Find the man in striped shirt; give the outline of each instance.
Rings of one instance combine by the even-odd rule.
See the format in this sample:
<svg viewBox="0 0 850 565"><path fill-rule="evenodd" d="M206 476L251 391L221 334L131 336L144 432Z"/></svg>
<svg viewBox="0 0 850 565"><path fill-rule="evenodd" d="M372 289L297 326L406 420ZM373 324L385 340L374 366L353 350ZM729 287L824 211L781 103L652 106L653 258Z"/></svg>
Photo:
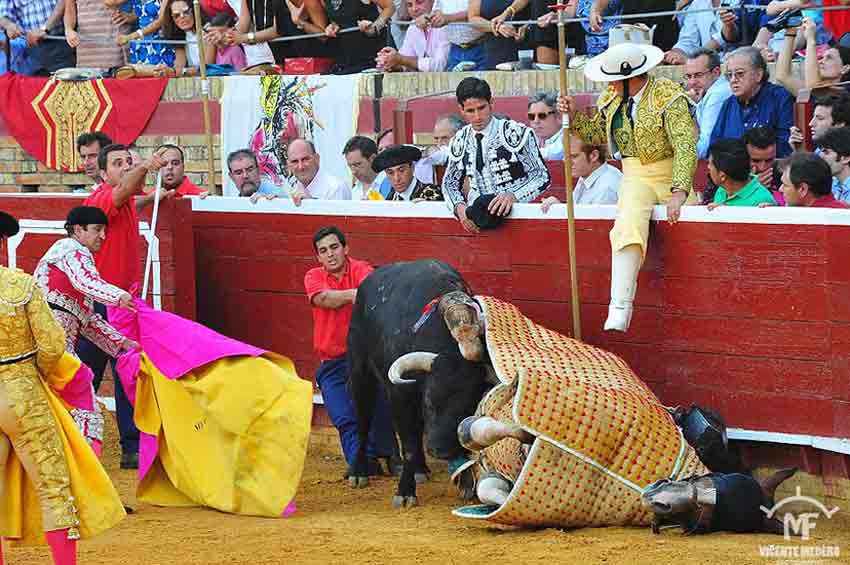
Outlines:
<svg viewBox="0 0 850 565"><path fill-rule="evenodd" d="M27 41L29 56L36 70L33 74L46 75L63 67L74 67L76 63L74 51L64 41L43 39L45 35L63 35L62 19L64 11L64 3L57 0L0 0L0 27L4 29L9 39L25 37Z"/></svg>

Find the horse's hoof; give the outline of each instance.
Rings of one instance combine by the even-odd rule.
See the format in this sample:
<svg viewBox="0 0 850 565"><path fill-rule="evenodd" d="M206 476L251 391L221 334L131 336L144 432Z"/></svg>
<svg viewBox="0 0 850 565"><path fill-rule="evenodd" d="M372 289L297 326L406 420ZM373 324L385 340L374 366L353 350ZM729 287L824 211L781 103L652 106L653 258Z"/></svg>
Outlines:
<svg viewBox="0 0 850 565"><path fill-rule="evenodd" d="M392 500L392 504L393 508L400 508L404 507L406 508L413 507L418 505L418 500L416 496L407 496L395 495Z"/></svg>
<svg viewBox="0 0 850 565"><path fill-rule="evenodd" d="M430 479L430 475L426 473L415 473L414 476L415 482L418 484L423 484L429 481Z"/></svg>
<svg viewBox="0 0 850 565"><path fill-rule="evenodd" d="M369 483L369 478L365 476L349 476L349 483L351 487L356 489L359 488L365 488Z"/></svg>

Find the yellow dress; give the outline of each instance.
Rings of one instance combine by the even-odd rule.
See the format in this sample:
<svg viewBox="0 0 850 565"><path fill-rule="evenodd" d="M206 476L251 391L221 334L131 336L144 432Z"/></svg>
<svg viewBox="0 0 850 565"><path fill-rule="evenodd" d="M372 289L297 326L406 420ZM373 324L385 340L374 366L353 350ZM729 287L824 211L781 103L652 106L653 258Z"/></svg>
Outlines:
<svg viewBox="0 0 850 565"><path fill-rule="evenodd" d="M298 377L290 359L268 352L260 357L242 356L225 358L202 366L176 380L165 377L145 354L141 355L136 391L135 422L140 431L156 438L156 456L136 489L138 500L162 506L207 506L224 512L279 518L295 495L301 476L308 445L312 412L312 385ZM140 466L145 470L147 451L143 437Z"/></svg>
<svg viewBox="0 0 850 565"><path fill-rule="evenodd" d="M79 367L79 361L65 352L65 333L53 316L33 278L19 271L0 267L0 537L24 544L45 544L44 531L67 530L70 539L91 537L115 525L125 515L123 506L110 480L53 389L61 390Z"/></svg>

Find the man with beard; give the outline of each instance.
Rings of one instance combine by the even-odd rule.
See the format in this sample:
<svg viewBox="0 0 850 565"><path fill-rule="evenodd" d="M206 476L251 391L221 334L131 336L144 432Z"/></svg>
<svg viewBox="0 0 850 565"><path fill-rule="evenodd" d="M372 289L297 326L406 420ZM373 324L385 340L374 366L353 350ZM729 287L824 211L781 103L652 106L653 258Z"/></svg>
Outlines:
<svg viewBox="0 0 850 565"><path fill-rule="evenodd" d="M261 178L257 156L249 149L240 149L229 154L227 160L229 175L239 192L239 196L251 198L253 204L260 198L288 197L287 192L271 183L267 178Z"/></svg>
<svg viewBox="0 0 850 565"><path fill-rule="evenodd" d="M165 164L163 168L162 183L163 188L169 190L174 190L176 196L188 196L197 195L203 197L207 196L209 191L204 191L192 183L190 179L185 175L185 164L184 153L180 147L172 144L163 144L156 151L164 150L163 157Z"/></svg>

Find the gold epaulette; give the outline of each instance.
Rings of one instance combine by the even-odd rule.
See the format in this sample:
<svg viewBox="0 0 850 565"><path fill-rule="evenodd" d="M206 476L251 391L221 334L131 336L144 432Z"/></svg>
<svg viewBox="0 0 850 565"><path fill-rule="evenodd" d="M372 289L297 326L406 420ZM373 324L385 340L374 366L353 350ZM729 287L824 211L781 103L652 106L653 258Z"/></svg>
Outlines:
<svg viewBox="0 0 850 565"><path fill-rule="evenodd" d="M0 266L0 301L12 307L17 307L25 305L30 301L35 285L35 279L30 275L19 269L11 269Z"/></svg>
<svg viewBox="0 0 850 565"><path fill-rule="evenodd" d="M661 77L662 78L654 78L649 100L652 110L658 112L663 113L671 103L682 97L688 103L689 99L681 86L677 83L669 79Z"/></svg>

